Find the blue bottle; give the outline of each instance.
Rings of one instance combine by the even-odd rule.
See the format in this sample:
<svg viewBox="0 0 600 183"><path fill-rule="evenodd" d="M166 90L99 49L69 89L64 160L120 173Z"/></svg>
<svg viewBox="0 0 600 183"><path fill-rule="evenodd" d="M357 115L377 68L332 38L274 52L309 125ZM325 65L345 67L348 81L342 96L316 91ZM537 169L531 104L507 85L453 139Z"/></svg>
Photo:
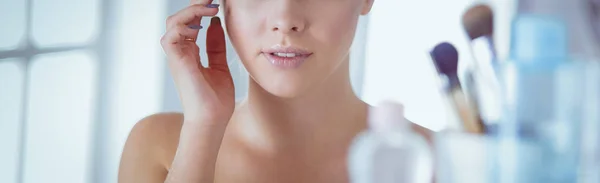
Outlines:
<svg viewBox="0 0 600 183"><path fill-rule="evenodd" d="M573 26L579 19L573 20L573 14L564 14L567 10L552 14L558 9L548 8L552 6L560 7L561 1L549 0L535 7L536 3L528 4L530 11L520 13L515 17L512 27L511 49L509 59L496 69L502 90L502 115L498 131L497 142L497 152L493 168L495 173L490 182L511 183L547 183L580 182L581 161L582 127L586 122L586 89L587 71L586 67L593 56L592 48L582 43L590 43L583 38L594 39L591 35L578 35L583 27ZM564 8L570 8L573 4L581 1L562 1Z"/></svg>

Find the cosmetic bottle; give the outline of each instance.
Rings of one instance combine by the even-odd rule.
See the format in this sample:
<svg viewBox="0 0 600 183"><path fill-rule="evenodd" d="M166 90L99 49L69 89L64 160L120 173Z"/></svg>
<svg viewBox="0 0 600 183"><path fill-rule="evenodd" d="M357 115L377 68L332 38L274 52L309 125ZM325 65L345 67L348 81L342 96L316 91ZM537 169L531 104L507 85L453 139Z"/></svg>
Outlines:
<svg viewBox="0 0 600 183"><path fill-rule="evenodd" d="M350 183L430 183L433 177L432 154L430 149L426 141L423 137L412 130L410 123L404 118L402 105L391 103L385 103L369 110L369 129L357 136L350 149L349 160Z"/></svg>
<svg viewBox="0 0 600 183"><path fill-rule="evenodd" d="M549 183L578 182L582 180L582 153L582 134L584 127L598 121L590 121L586 114L588 110L586 103L589 96L589 87L586 83L590 80L588 67L597 57L598 46L593 40L597 41L586 12L585 0L520 0L511 28L511 43L508 59L496 68L501 90L501 117L498 128L498 151L495 156L494 176L490 182L513 183L535 183L540 182Z"/></svg>

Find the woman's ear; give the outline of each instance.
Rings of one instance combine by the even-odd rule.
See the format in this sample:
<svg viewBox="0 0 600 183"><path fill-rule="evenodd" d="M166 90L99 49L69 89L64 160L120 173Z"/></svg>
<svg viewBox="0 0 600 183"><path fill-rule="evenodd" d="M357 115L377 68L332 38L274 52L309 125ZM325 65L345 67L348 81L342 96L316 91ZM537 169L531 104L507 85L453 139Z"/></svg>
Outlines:
<svg viewBox="0 0 600 183"><path fill-rule="evenodd" d="M363 8L361 12L361 15L365 15L367 14L371 11L373 4L375 0L362 0L364 3Z"/></svg>

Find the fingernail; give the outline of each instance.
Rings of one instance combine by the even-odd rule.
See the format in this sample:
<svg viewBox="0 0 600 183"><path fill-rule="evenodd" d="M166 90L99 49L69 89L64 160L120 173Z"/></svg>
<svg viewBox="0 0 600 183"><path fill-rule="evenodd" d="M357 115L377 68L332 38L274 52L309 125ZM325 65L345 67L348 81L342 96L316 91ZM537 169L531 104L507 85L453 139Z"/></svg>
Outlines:
<svg viewBox="0 0 600 183"><path fill-rule="evenodd" d="M221 24L220 19L219 17L215 17L211 18L211 24L215 24L220 25Z"/></svg>
<svg viewBox="0 0 600 183"><path fill-rule="evenodd" d="M205 6L205 7L210 8L217 8L221 5L217 4L208 4L206 5Z"/></svg>
<svg viewBox="0 0 600 183"><path fill-rule="evenodd" d="M189 25L188 27L192 29L194 29L199 30L203 28L203 26L201 25Z"/></svg>

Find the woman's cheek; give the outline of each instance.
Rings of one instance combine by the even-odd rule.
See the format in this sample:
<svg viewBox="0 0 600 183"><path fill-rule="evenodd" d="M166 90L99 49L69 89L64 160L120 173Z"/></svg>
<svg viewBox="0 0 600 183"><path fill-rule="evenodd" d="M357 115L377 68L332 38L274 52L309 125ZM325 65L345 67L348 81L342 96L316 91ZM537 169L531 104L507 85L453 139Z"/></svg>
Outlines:
<svg viewBox="0 0 600 183"><path fill-rule="evenodd" d="M257 44L259 39L258 30L258 25L251 21L256 18L250 17L244 17L233 14L229 16L227 24L229 36L232 43L238 52L239 56L244 58L248 58L249 54L253 53L252 48L259 49Z"/></svg>
<svg viewBox="0 0 600 183"><path fill-rule="evenodd" d="M334 51L336 52L348 50L351 45L354 35L356 29L355 24L356 26L356 21L351 18L345 17L334 17L338 19L323 21L326 22L340 22L335 24L325 23L321 24L320 27L315 27L314 33L318 36L316 36L319 41L320 42L328 44L336 44L334 45L328 45L329 48L337 48L339 49Z"/></svg>

